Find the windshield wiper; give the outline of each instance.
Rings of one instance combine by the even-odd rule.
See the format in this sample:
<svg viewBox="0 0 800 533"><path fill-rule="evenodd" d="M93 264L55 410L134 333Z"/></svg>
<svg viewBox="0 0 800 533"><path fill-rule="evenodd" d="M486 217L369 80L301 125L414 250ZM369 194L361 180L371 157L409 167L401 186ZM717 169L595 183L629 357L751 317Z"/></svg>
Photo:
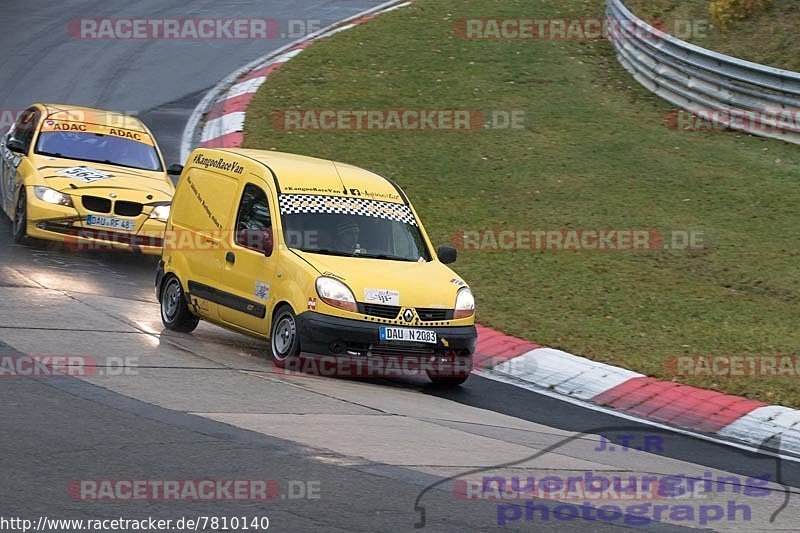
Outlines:
<svg viewBox="0 0 800 533"><path fill-rule="evenodd" d="M389 260L401 261L410 262L415 262L415 260L403 257L385 254L359 254L355 257L360 257L376 259Z"/></svg>
<svg viewBox="0 0 800 533"><path fill-rule="evenodd" d="M352 254L350 254L336 250L330 249L318 249L298 248L299 251L310 253L315 253L319 254L336 256L349 257L356 257Z"/></svg>

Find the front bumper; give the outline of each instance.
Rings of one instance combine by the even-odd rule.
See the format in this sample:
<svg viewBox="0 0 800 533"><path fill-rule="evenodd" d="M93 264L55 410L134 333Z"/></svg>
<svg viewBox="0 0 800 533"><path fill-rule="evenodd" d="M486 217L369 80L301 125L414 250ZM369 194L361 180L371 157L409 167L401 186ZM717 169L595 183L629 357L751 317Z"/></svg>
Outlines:
<svg viewBox="0 0 800 533"><path fill-rule="evenodd" d="M74 207L57 205L44 202L35 197L31 191L28 195L28 216L27 233L30 237L47 240L62 242L75 251L130 251L153 255L161 255L165 228L164 222L149 218L145 213L136 218L136 232L127 232L86 226L86 213L81 213Z"/></svg>
<svg viewBox="0 0 800 533"><path fill-rule="evenodd" d="M301 348L304 353L328 356L387 356L423 358L433 356L448 355L462 357L470 357L474 353L477 337L477 332L475 326L427 327L422 323L414 328L436 331L438 344L429 344L405 342L386 343L380 339L380 327L388 325L332 316L310 311L306 311L297 316L297 325Z"/></svg>
<svg viewBox="0 0 800 533"><path fill-rule="evenodd" d="M434 330L437 334L437 344L430 344L403 342L387 343L380 340L379 328L384 324L372 323L326 315L308 310L296 317L301 350L300 357L288 362L282 371L292 373L312 374L330 377L361 378L378 377L408 378L417 377L431 377L461 378L468 376L472 369L472 358L477 338L477 332L475 326L433 327L418 326L414 328Z"/></svg>

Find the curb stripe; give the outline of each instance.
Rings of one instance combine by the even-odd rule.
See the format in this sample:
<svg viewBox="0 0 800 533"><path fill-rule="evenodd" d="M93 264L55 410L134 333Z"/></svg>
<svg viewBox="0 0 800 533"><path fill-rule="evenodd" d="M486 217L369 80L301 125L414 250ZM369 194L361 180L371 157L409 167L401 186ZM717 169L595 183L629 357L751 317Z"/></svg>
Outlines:
<svg viewBox="0 0 800 533"><path fill-rule="evenodd" d="M637 373L572 355L565 352L549 348L537 348L519 357L496 366L492 371L503 377L534 384L539 387L545 388L583 400L590 400L606 390L611 389L642 375Z"/></svg>
<svg viewBox="0 0 800 533"><path fill-rule="evenodd" d="M257 76L243 81L241 81L233 85L223 96L224 99L230 99L245 94L255 94L260 86L266 81L266 76Z"/></svg>
<svg viewBox="0 0 800 533"><path fill-rule="evenodd" d="M758 408L746 414L726 427L719 431L719 435L736 440L754 442L766 445L778 437L780 450L789 453L800 453L800 411L786 407L769 405Z"/></svg>
<svg viewBox="0 0 800 533"><path fill-rule="evenodd" d="M204 118L208 121L218 118L224 115L236 112L245 112L250 102L251 102L255 95L250 93L237 96L220 101L213 104Z"/></svg>
<svg viewBox="0 0 800 533"><path fill-rule="evenodd" d="M592 398L593 403L608 406L641 416L699 431L715 433L752 411L768 404L739 397L647 377L642 377L629 380Z"/></svg>
<svg viewBox="0 0 800 533"><path fill-rule="evenodd" d="M286 62L275 62L259 68L253 71L242 78L241 77L240 83L254 78L263 77L265 78L272 74L274 71L279 69Z"/></svg>
<svg viewBox="0 0 800 533"><path fill-rule="evenodd" d="M200 140L202 143L236 132L242 132L245 116L245 112L234 112L206 122Z"/></svg>

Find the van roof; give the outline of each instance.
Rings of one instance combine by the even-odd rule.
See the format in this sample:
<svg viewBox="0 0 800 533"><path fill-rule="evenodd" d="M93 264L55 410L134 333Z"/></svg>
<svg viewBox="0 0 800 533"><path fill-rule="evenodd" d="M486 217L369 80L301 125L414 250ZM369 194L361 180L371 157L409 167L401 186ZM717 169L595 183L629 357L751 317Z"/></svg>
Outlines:
<svg viewBox="0 0 800 533"><path fill-rule="evenodd" d="M270 169L276 178L282 194L302 194L346 196L352 196L396 203L405 203L405 199L399 189L387 179L377 174L355 166L330 160L274 151L246 149L224 149L223 151L242 155L258 162Z"/></svg>

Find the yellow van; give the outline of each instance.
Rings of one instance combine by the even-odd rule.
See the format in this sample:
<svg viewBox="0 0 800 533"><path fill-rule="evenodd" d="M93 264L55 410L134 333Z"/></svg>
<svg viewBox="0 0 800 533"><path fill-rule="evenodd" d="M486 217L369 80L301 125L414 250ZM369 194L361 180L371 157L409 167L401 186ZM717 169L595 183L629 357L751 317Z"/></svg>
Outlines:
<svg viewBox="0 0 800 533"><path fill-rule="evenodd" d="M181 174L166 228L163 255L155 281L164 327L175 331L192 332L200 319L246 334L270 340L273 362L279 369L295 368L301 359L368 362L368 370L387 370L386 361L423 371L435 384L460 385L469 375L477 335L474 323L474 298L467 284L446 265L456 260L456 249L442 246L436 253L412 205L399 187L384 177L347 164L279 152L238 149L197 149L191 154Z"/></svg>

